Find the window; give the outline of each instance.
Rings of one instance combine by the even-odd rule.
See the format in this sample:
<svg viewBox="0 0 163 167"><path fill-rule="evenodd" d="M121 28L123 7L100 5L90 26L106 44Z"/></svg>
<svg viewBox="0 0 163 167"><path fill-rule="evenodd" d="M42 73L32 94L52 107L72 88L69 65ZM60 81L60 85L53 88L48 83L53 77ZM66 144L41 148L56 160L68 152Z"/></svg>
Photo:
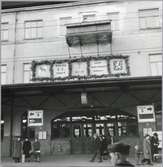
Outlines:
<svg viewBox="0 0 163 167"><path fill-rule="evenodd" d="M29 63L24 63L23 67L24 65L23 70L24 73L22 74L24 74L23 78L23 82L26 83L30 83L32 78L31 64Z"/></svg>
<svg viewBox="0 0 163 167"><path fill-rule="evenodd" d="M119 12L110 12L112 13L107 13L107 17L110 21L111 19L111 28L114 32L115 29L115 31L118 30L119 30Z"/></svg>
<svg viewBox="0 0 163 167"><path fill-rule="evenodd" d="M1 84L6 84L7 82L7 65L3 64L5 65L1 65Z"/></svg>
<svg viewBox="0 0 163 167"><path fill-rule="evenodd" d="M154 76L158 75L162 75L162 54L151 54L150 56L149 54L150 67L151 75Z"/></svg>
<svg viewBox="0 0 163 167"><path fill-rule="evenodd" d="M31 21L25 21L25 39L38 39L42 38L43 22L42 20L33 20Z"/></svg>
<svg viewBox="0 0 163 167"><path fill-rule="evenodd" d="M8 41L8 36L9 29L8 25L9 27L8 22L4 22L6 23L2 23L1 26L1 41Z"/></svg>
<svg viewBox="0 0 163 167"><path fill-rule="evenodd" d="M160 20L159 13L159 9L157 8L153 9L149 9L139 10L139 23L140 29L147 29L160 28L161 25Z"/></svg>

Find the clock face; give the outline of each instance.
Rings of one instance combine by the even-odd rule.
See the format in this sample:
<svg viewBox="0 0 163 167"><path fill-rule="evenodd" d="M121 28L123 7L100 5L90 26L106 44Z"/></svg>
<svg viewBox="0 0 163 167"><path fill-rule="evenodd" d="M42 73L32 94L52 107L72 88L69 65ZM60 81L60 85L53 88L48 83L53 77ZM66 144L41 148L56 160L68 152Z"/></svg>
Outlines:
<svg viewBox="0 0 163 167"><path fill-rule="evenodd" d="M41 77L47 78L50 77L50 65L46 65L44 64L42 65L38 65L36 68L36 77L40 78L38 77L42 78Z"/></svg>

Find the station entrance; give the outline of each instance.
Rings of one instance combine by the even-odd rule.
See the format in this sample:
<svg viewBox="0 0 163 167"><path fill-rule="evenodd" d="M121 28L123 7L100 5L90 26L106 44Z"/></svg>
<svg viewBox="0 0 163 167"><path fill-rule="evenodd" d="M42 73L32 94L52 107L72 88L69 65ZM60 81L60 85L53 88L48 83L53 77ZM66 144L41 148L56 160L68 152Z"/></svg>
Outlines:
<svg viewBox="0 0 163 167"><path fill-rule="evenodd" d="M69 145L70 151L72 154L83 153L92 153L93 149L92 142L93 138L93 134L96 133L99 135L105 135L106 137L110 137L112 143L119 140L121 138L127 136L131 136L138 135L138 130L137 117L133 115L126 113L122 111L111 111L113 112L106 111L102 111L96 109L88 110L89 111L75 112L77 113L72 112L64 113L52 119L51 124L51 139L53 144L56 145L58 144L57 140L65 142L66 141L64 140L69 141ZM63 143L63 146L60 142L61 147L65 147Z"/></svg>

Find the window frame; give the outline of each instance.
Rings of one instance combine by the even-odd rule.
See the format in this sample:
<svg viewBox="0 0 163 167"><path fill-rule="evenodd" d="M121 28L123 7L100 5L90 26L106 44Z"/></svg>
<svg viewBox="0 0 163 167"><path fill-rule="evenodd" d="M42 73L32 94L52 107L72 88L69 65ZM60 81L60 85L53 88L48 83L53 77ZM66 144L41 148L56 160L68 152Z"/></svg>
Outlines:
<svg viewBox="0 0 163 167"><path fill-rule="evenodd" d="M163 69L163 65L162 61L163 59L160 61L151 61L151 56L155 56L160 55L162 59L163 54L161 53L150 53L152 54L148 54L149 62L149 67L150 75L153 76L160 76L161 75L162 77L163 72L162 74L158 74L158 69L157 71L157 75L153 74L152 73L152 66L151 68L152 63L155 64L156 62L156 66L158 62L159 64L161 61L162 65L162 69ZM162 71L162 70L161 69L161 71Z"/></svg>
<svg viewBox="0 0 163 167"><path fill-rule="evenodd" d="M7 64L1 64L1 85L3 85L7 84ZM5 83L2 83L2 74L6 74L5 79ZM2 66L6 67L6 70L4 71L2 70Z"/></svg>
<svg viewBox="0 0 163 167"><path fill-rule="evenodd" d="M138 12L139 26L139 30L148 30L161 29L161 25L157 26L155 26L149 27L148 24L147 26L145 22L145 28L140 28L142 27L141 24L141 19L144 18L142 19L147 18L145 19L152 18L158 18L158 20L159 22L160 14L159 15L160 11L159 8L146 8L144 9L139 9ZM153 10L157 10L158 12L158 14L152 14L148 16L140 16L141 12L142 10L142 12L147 11L152 11Z"/></svg>
<svg viewBox="0 0 163 167"><path fill-rule="evenodd" d="M27 62L23 63L23 83L32 83L32 73L31 66L32 66L30 62ZM31 75L30 73L31 77L30 80L27 82L25 82L25 72L27 71L31 73ZM25 65L29 65L30 67L30 69L28 70L25 69Z"/></svg>
<svg viewBox="0 0 163 167"><path fill-rule="evenodd" d="M9 41L9 22L2 22L1 25L1 42L5 42ZM2 33L5 31L7 31L7 39L2 39ZM3 25L7 25L7 28L3 28Z"/></svg>
<svg viewBox="0 0 163 167"><path fill-rule="evenodd" d="M36 20L25 20L24 23L24 40L34 40L43 39L43 32L41 36L42 37L38 37L38 29L41 28L42 28L42 31L44 26L43 25L43 19L38 19ZM28 29L32 29L30 28L35 28L36 30L36 37L32 37L28 38L26 36L26 30ZM41 26L37 26L37 25L33 27L34 26L26 27L26 23L35 23L39 24L37 23L42 22L42 25Z"/></svg>

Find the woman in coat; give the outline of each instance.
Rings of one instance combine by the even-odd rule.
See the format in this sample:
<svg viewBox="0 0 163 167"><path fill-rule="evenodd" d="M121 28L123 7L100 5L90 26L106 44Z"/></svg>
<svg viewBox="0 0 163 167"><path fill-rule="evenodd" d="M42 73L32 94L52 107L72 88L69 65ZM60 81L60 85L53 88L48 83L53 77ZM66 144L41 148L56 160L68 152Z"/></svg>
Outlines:
<svg viewBox="0 0 163 167"><path fill-rule="evenodd" d="M30 152L32 148L31 143L28 138L25 138L25 140L23 144L23 154L25 154L25 160L29 162L30 160Z"/></svg>
<svg viewBox="0 0 163 167"><path fill-rule="evenodd" d="M144 160L143 158L142 163L147 162L147 164L152 164L152 156L151 149L150 136L148 135L146 135L143 142L143 148Z"/></svg>
<svg viewBox="0 0 163 167"><path fill-rule="evenodd" d="M14 142L13 145L13 158L15 162L20 162L22 150L22 144L19 136Z"/></svg>

